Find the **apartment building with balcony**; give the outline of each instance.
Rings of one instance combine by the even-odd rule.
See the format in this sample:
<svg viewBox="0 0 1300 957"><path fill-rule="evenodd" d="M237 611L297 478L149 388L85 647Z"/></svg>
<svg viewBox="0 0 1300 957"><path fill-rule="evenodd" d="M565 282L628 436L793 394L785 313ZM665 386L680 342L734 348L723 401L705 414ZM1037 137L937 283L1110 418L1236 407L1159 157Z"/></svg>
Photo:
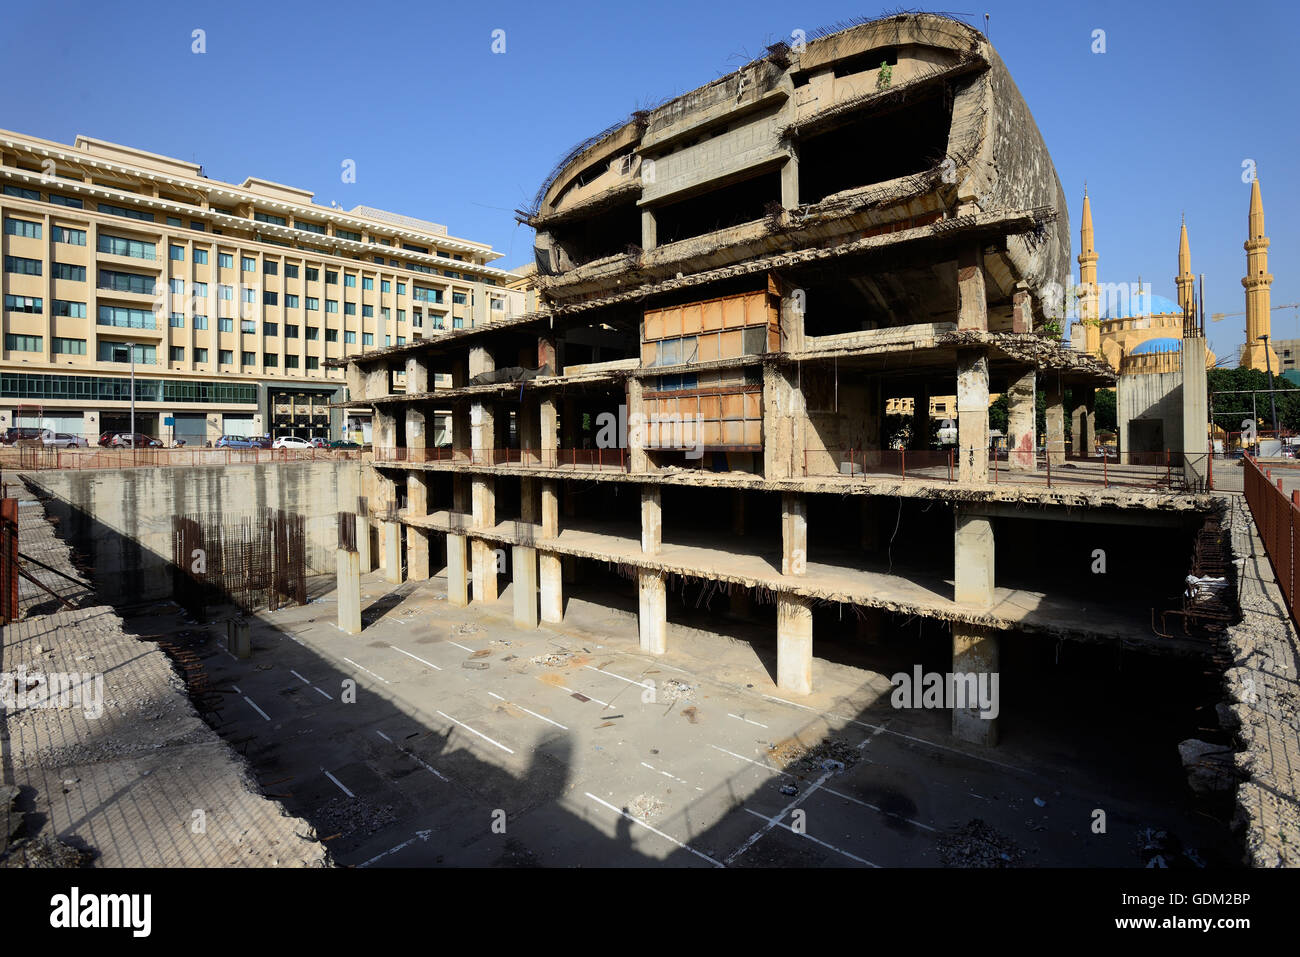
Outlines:
<svg viewBox="0 0 1300 957"><path fill-rule="evenodd" d="M3 351L0 355L0 426L41 426L96 439L104 431L130 431L131 381L134 373L136 431L201 445L224 434L369 435L369 406L349 406L342 373L328 362L521 314L527 297L516 275L491 264L501 256L484 243L454 237L440 224L361 205L349 210L318 204L307 190L250 177L237 185L212 179L196 164L80 135L69 145L0 130L0 221L3 225Z"/></svg>

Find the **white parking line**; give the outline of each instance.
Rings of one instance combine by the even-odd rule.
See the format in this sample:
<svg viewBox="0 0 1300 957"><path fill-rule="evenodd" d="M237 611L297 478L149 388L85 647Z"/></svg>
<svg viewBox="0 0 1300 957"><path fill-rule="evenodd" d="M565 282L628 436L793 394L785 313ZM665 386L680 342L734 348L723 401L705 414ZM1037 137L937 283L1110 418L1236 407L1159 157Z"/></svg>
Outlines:
<svg viewBox="0 0 1300 957"><path fill-rule="evenodd" d="M392 743L392 739L385 734L381 731L376 730L376 734L382 738L387 742Z"/></svg>
<svg viewBox="0 0 1300 957"><path fill-rule="evenodd" d="M763 763L733 752L715 745L709 745L719 751L741 760L752 764L764 770L773 775L792 777L794 776Z"/></svg>
<svg viewBox="0 0 1300 957"><path fill-rule="evenodd" d="M333 700L332 696L318 687L314 686L311 686L313 690L330 700Z"/></svg>
<svg viewBox="0 0 1300 957"><path fill-rule="evenodd" d="M501 696L489 691L489 695L530 715L553 725L563 730L569 730L567 727L551 719L536 713L516 703L508 701Z"/></svg>
<svg viewBox="0 0 1300 957"><path fill-rule="evenodd" d="M801 803L818 790L825 781L830 777L832 772L827 771L802 794L797 795L786 807L770 818L746 808L745 810L762 818L767 822L765 827L754 833L739 847L727 857L726 861L728 865L743 854L770 830Z"/></svg>
<svg viewBox="0 0 1300 957"><path fill-rule="evenodd" d="M348 658L344 656L343 660L381 681L386 684L391 684L387 679L385 679Z"/></svg>
<svg viewBox="0 0 1300 957"><path fill-rule="evenodd" d="M804 833L797 832L791 827L778 820L775 824L797 835L808 839L819 845L827 848L853 860L873 868L880 868L876 864L842 849ZM765 816L748 808L744 808L747 812L766 820Z"/></svg>
<svg viewBox="0 0 1300 957"><path fill-rule="evenodd" d="M583 665L586 669L617 678L633 685L647 689L651 689L655 687L653 683L644 683L627 678L610 671L605 670L588 665Z"/></svg>
<svg viewBox="0 0 1300 957"><path fill-rule="evenodd" d="M760 722L755 721L736 714L727 713L727 716L767 729L769 726Z"/></svg>
<svg viewBox="0 0 1300 957"><path fill-rule="evenodd" d="M436 713L459 726L485 740L497 747L511 754L515 753L512 749L496 741L456 719L439 710Z"/></svg>
<svg viewBox="0 0 1300 957"><path fill-rule="evenodd" d="M356 796L330 772L321 767L321 771L334 783L350 798L354 798Z"/></svg>
<svg viewBox="0 0 1300 957"><path fill-rule="evenodd" d="M544 682L551 686L570 694L580 694L584 697L589 699L595 701L605 707L613 706L608 702L603 701L589 694L581 692L577 692L572 689L562 685L552 684L548 682ZM542 676L536 676L538 681L542 681Z"/></svg>
<svg viewBox="0 0 1300 957"><path fill-rule="evenodd" d="M448 640L448 644L449 643L468 652L472 653L475 650L470 648L453 641Z"/></svg>
<svg viewBox="0 0 1300 957"><path fill-rule="evenodd" d="M290 669L290 673L301 680L305 684L309 685L312 683L310 681L294 670Z"/></svg>
<svg viewBox="0 0 1300 957"><path fill-rule="evenodd" d="M602 800L589 792L584 792L585 796L620 815L630 821L635 823L681 848L688 851L696 856L708 861L716 867L724 867L722 863L662 832L636 817Z"/></svg>
<svg viewBox="0 0 1300 957"><path fill-rule="evenodd" d="M937 832L937 829L916 820L905 817L901 815L886 811L875 805L843 793L828 787L823 786L821 790L826 793L863 806L878 812L932 832Z"/></svg>
<svg viewBox="0 0 1300 957"><path fill-rule="evenodd" d="M684 785L690 786L688 782L668 772L656 768L645 762L640 762L643 767L667 777ZM695 785L695 790L702 791L701 787Z"/></svg>
<svg viewBox="0 0 1300 957"><path fill-rule="evenodd" d="M432 832L431 830L418 831L415 836L393 847L358 865L358 867L367 867L381 859L397 852L409 846L418 840L423 841L427 841Z"/></svg>
<svg viewBox="0 0 1300 957"><path fill-rule="evenodd" d="M263 717L267 722L271 721L270 717L247 696L242 694L238 688L232 684L232 690L241 695L246 702Z"/></svg>
<svg viewBox="0 0 1300 957"><path fill-rule="evenodd" d="M442 670L439 666L395 646L390 646L395 650L423 664L436 670Z"/></svg>

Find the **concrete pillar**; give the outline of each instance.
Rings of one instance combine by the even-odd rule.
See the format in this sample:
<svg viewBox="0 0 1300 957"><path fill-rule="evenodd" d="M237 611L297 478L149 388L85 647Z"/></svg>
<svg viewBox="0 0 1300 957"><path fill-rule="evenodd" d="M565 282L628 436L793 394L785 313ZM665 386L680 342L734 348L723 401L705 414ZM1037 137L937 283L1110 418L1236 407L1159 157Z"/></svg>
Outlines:
<svg viewBox="0 0 1300 957"><path fill-rule="evenodd" d="M451 607L466 607L469 602L469 596L467 570L468 561L467 550L467 539L465 535L447 534L446 539L447 563L447 600Z"/></svg>
<svg viewBox="0 0 1300 957"><path fill-rule="evenodd" d="M651 250L657 246L657 225L655 211L649 207L642 207L641 216L641 228L642 232L641 245L643 250Z"/></svg>
<svg viewBox="0 0 1300 957"><path fill-rule="evenodd" d="M431 533L427 529L410 526L406 526L407 579L414 581L423 581L431 578L430 561L430 541Z"/></svg>
<svg viewBox="0 0 1300 957"><path fill-rule="evenodd" d="M806 501L802 493L782 493L782 575L805 575L808 557Z"/></svg>
<svg viewBox="0 0 1300 957"><path fill-rule="evenodd" d="M471 447L474 454L474 461L480 464L494 464L489 455L496 447L495 411L491 403L480 401L471 402L470 413Z"/></svg>
<svg viewBox="0 0 1300 957"><path fill-rule="evenodd" d="M337 603L338 625L341 630L350 635L359 635L362 629L361 615L360 569L357 552L346 549L337 549Z"/></svg>
<svg viewBox="0 0 1300 957"><path fill-rule="evenodd" d="M402 526L395 522L383 522L382 527L384 543L384 568L385 580L391 583L398 584L403 581L402 572Z"/></svg>
<svg viewBox="0 0 1300 957"><path fill-rule="evenodd" d="M409 396L428 392L431 386L432 378L429 373L429 366L427 357L417 354L412 354L406 359L405 368L405 394Z"/></svg>
<svg viewBox="0 0 1300 957"><path fill-rule="evenodd" d="M1036 467L1036 371L1031 366L1018 378L1010 382L1007 389L1008 419L1007 429L1008 469L1015 471L1033 471Z"/></svg>
<svg viewBox="0 0 1300 957"><path fill-rule="evenodd" d="M959 312L958 321L958 330L969 330L988 331L988 320L986 292L982 253L978 246L972 245L960 252L958 259Z"/></svg>
<svg viewBox="0 0 1300 957"><path fill-rule="evenodd" d="M652 654L663 654L666 650L666 581L662 573L654 570L640 569L638 573L638 590L639 604L638 621L640 650Z"/></svg>
<svg viewBox="0 0 1300 957"><path fill-rule="evenodd" d="M539 555L539 576L541 607L540 612L542 621L550 623L560 623L563 618L563 596L561 561L559 556L553 553L542 551Z"/></svg>
<svg viewBox="0 0 1300 957"><path fill-rule="evenodd" d="M459 460L469 460L472 444L472 432L470 408L468 403L462 401L453 403L451 419L451 434L454 457Z"/></svg>
<svg viewBox="0 0 1300 957"><path fill-rule="evenodd" d="M1064 401L1063 388L1058 374L1050 373L1045 377L1046 414L1045 418L1046 434L1046 450L1049 463L1053 466L1064 465L1065 459Z"/></svg>
<svg viewBox="0 0 1300 957"><path fill-rule="evenodd" d="M559 375L557 348L557 341L554 333L538 336L537 366L546 375ZM551 403L552 417L554 412L553 399ZM546 399L541 404L545 407Z"/></svg>
<svg viewBox="0 0 1300 957"><path fill-rule="evenodd" d="M983 685L991 694L990 707L986 710L990 717L983 717L978 697L966 707L952 709L952 734L960 740L987 746L997 745L998 684L994 681L999 671L999 635L990 629L953 621L953 658L952 671L955 676L972 675L977 676L976 687ZM971 682L963 682L969 687Z"/></svg>
<svg viewBox="0 0 1300 957"><path fill-rule="evenodd" d="M779 324L781 339L781 351L789 353L797 353L804 349L807 304L806 291L796 288L782 290L779 309Z"/></svg>
<svg viewBox="0 0 1300 957"><path fill-rule="evenodd" d="M491 476L474 476L471 481L472 495L472 513L473 527L481 529L491 529L496 526L495 513L495 478Z"/></svg>
<svg viewBox="0 0 1300 957"><path fill-rule="evenodd" d="M797 140L792 139L788 146L789 157L781 168L780 179L782 206L787 210L796 208L800 205L799 184L799 155Z"/></svg>
<svg viewBox="0 0 1300 957"><path fill-rule="evenodd" d="M959 349L957 353L958 369L958 452L959 460L958 479L962 484L987 482L989 461L988 444L988 422L989 388L987 354L984 349Z"/></svg>
<svg viewBox="0 0 1300 957"><path fill-rule="evenodd" d="M1097 446L1096 434L1095 389L1089 387L1085 393L1084 404L1086 416L1085 447L1089 456L1093 455Z"/></svg>
<svg viewBox="0 0 1300 957"><path fill-rule="evenodd" d="M643 383L635 377L628 377L626 387L629 425L627 439L630 472L635 473L642 473L652 470L646 450L648 438L648 426L643 395L644 391ZM636 428L632 423L641 423L642 427Z"/></svg>
<svg viewBox="0 0 1300 957"><path fill-rule="evenodd" d="M1092 450L1086 444L1087 418L1087 409L1085 403L1086 395L1092 393L1092 388L1078 385L1074 385L1071 390L1071 408L1070 412L1071 428L1070 451L1076 457L1090 455Z"/></svg>
<svg viewBox="0 0 1300 957"><path fill-rule="evenodd" d="M538 607L538 570L537 553L535 548L523 546L514 546L512 558L512 581L514 624L520 628L536 628L539 620Z"/></svg>
<svg viewBox="0 0 1300 957"><path fill-rule="evenodd" d="M929 412L930 400L929 389L917 390L913 395L913 412L911 420L911 437L910 448L916 450L928 450L930 446L931 421Z"/></svg>
<svg viewBox="0 0 1300 957"><path fill-rule="evenodd" d="M543 467L556 467L557 461L556 455L558 447L558 419L556 403L554 397L549 396L541 400L540 407L540 441L539 448L541 453Z"/></svg>
<svg viewBox="0 0 1300 957"><path fill-rule="evenodd" d="M641 487L641 545L643 553L653 555L660 553L662 544L662 522L661 491L658 485L647 485Z"/></svg>
<svg viewBox="0 0 1300 957"><path fill-rule="evenodd" d="M525 396L517 408L517 433L522 463L527 464L535 464L540 462L540 444L539 413L537 402L534 396L530 394Z"/></svg>
<svg viewBox="0 0 1300 957"><path fill-rule="evenodd" d="M371 542L371 529L367 506L359 505L355 520L356 524L355 535L359 566L362 573L370 573L373 569Z"/></svg>
<svg viewBox="0 0 1300 957"><path fill-rule="evenodd" d="M473 538L471 542L471 576L473 597L476 602L494 602L499 597L498 566L498 557L496 548L492 544L481 539Z"/></svg>
<svg viewBox="0 0 1300 957"><path fill-rule="evenodd" d="M1181 361L1183 376L1182 427L1184 458L1184 477L1190 488L1205 489L1209 471L1208 402L1208 378L1206 366L1206 342L1202 337L1181 339Z"/></svg>
<svg viewBox="0 0 1300 957"><path fill-rule="evenodd" d="M559 506L558 483L554 480L544 480L542 484L541 511L541 537L544 539L557 537L559 533Z"/></svg>
<svg viewBox="0 0 1300 957"><path fill-rule="evenodd" d="M407 461L419 463L425 460L425 451L428 444L427 439L427 426L426 417L421 408L411 405L406 408L405 415L406 423L405 434L405 444L408 451Z"/></svg>
<svg viewBox="0 0 1300 957"><path fill-rule="evenodd" d="M993 604L995 544L991 517L971 513L960 506L955 506L954 571L954 602L986 608Z"/></svg>
<svg viewBox="0 0 1300 957"><path fill-rule="evenodd" d="M777 598L777 685L780 690L802 695L812 693L812 612L810 602L802 596L781 594Z"/></svg>
<svg viewBox="0 0 1300 957"><path fill-rule="evenodd" d="M1013 294L1012 303L1012 332L1024 334L1033 332L1033 320L1032 297L1027 288L1027 284L1021 282L1016 284L1016 290Z"/></svg>

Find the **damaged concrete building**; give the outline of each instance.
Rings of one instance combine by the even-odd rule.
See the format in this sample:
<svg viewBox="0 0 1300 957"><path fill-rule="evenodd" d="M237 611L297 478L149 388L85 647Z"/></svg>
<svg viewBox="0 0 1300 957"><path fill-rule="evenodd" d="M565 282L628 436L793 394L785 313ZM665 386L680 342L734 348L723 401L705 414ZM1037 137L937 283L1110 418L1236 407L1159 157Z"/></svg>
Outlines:
<svg viewBox="0 0 1300 957"><path fill-rule="evenodd" d="M1046 146L1005 65L980 31L938 15L897 15L773 48L745 67L590 138L561 162L522 218L535 229L541 312L347 359L350 400L374 406L376 496L362 505L361 566L369 567L371 521L390 581L429 579L443 563L452 604L497 601L509 586L517 624L561 623L569 591L602 589L636 610L642 651L660 655L668 647L670 594L690 588L689 603L774 633L774 692L791 697L813 693L815 643L849 619L854 642L926 627L950 640L952 673L996 673L1005 635L1199 656L1197 641L1153 635L1152 608L1178 590L1211 499L1165 469L1121 468L1086 458L1094 446L1093 390L1115 383L1109 365L1060 341L1061 289L1070 254L1067 205ZM970 707L953 709L953 734L966 741L995 743L998 723ZM934 442L926 413L931 395L957 395L953 443ZM1008 454L990 453L990 391L1008 395ZM899 429L884 410L897 397L912 397L917 420ZM1035 395L1046 393L1046 456L1037 454ZM451 445L434 447L429 422L450 411Z"/></svg>

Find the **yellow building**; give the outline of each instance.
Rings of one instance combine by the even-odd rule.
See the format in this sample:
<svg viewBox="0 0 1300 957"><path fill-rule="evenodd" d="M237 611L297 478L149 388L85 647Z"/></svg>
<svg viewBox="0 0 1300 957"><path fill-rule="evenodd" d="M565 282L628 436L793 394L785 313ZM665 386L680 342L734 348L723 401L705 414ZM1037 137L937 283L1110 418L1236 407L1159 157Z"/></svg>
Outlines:
<svg viewBox="0 0 1300 957"><path fill-rule="evenodd" d="M342 429L343 372L326 367L326 360L407 343L421 337L524 313L526 291L507 287L520 277L489 264L500 257L489 245L452 237L438 224L363 206L346 209L316 204L311 192L251 177L237 185L210 179L194 164L79 135L71 146L0 130L0 218L3 222L3 351L0 355L0 430L15 425L49 428L97 440L101 432L130 430L130 370L135 367L136 431L199 445L225 434L339 435Z"/></svg>

